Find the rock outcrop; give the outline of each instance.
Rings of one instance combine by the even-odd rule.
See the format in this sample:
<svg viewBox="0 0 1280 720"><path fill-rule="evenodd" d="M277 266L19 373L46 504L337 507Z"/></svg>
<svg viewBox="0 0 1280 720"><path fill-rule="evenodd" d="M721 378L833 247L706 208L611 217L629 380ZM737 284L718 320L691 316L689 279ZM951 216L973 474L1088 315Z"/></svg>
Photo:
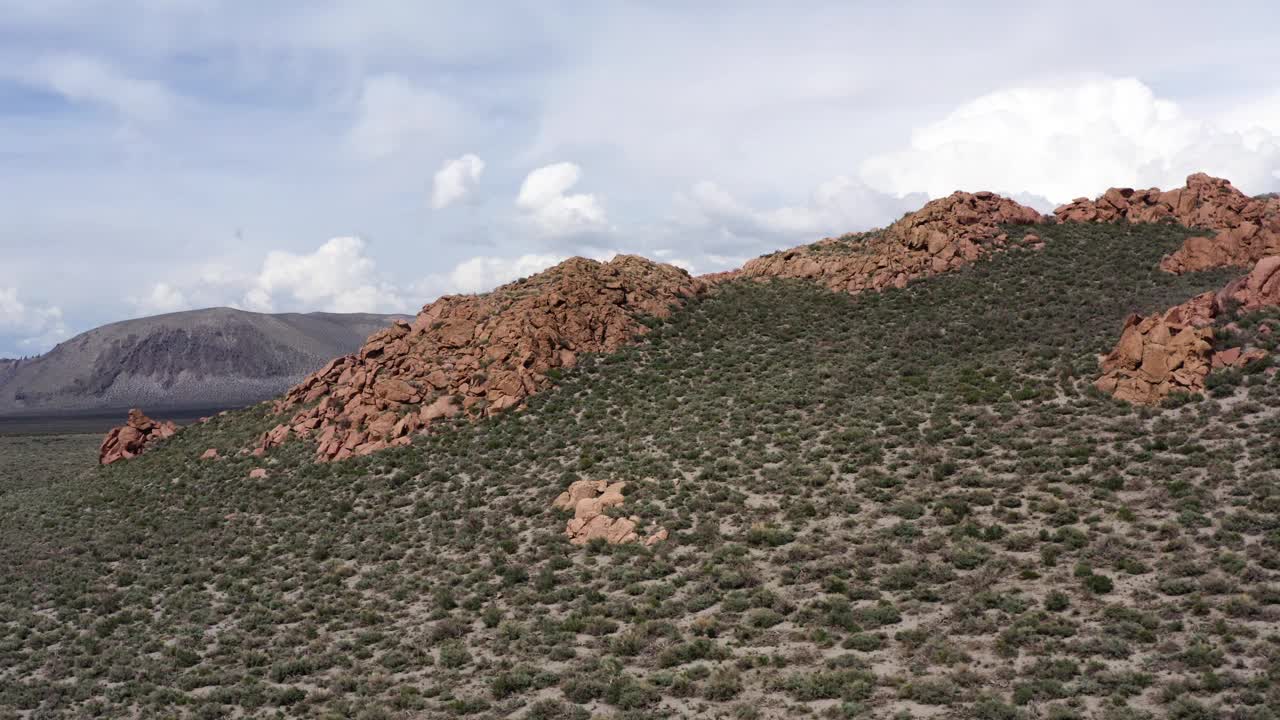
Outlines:
<svg viewBox="0 0 1280 720"><path fill-rule="evenodd" d="M156 422L136 408L129 411L126 424L112 429L105 436L100 446L99 461L103 466L117 461L131 459L141 454L155 441L171 437L180 429L171 421Z"/></svg>
<svg viewBox="0 0 1280 720"><path fill-rule="evenodd" d="M1126 320L1118 345L1100 361L1103 374L1095 383L1096 388L1119 399L1138 404L1155 404L1174 391L1201 393L1205 388L1205 379L1212 368L1241 367L1265 357L1266 353L1256 348L1230 347L1215 351L1212 347L1214 322L1235 308L1246 311L1280 305L1280 256L1270 256L1258 261L1250 273L1233 281L1220 291L1203 293L1158 315L1147 317L1132 315Z"/></svg>
<svg viewBox="0 0 1280 720"><path fill-rule="evenodd" d="M476 418L490 416L521 404L528 396L551 384L554 372L573 367L583 353L612 352L648 330L641 318L669 316L673 308L702 292L708 284L678 268L633 256L620 256L605 263L575 257L531 278L511 283L484 295L446 296L424 307L412 323L402 321L372 336L357 353L334 360L288 392L274 407L278 413L293 411L291 419L262 435L255 452L260 454L296 435L315 439L319 460L336 460L410 442L410 436L440 420L458 415Z"/></svg>
<svg viewBox="0 0 1280 720"><path fill-rule="evenodd" d="M1213 332L1210 327L1215 313L1215 294L1210 292L1198 296L1159 315L1144 317L1135 314L1126 319L1120 340L1114 349L1101 360L1102 377L1094 384L1098 389L1122 400L1137 404L1154 404L1175 391L1198 393L1203 391L1205 378L1210 370Z"/></svg>
<svg viewBox="0 0 1280 720"><path fill-rule="evenodd" d="M1150 189L1111 188L1096 200L1080 198L1055 210L1055 215L1062 221L1089 222L1108 222L1125 221L1134 223L1175 222L1187 226L1215 231L1213 235L1188 238L1182 247L1162 260L1160 267L1168 272L1177 273L1227 266L1248 266L1263 257L1280 253L1280 199L1269 197L1252 198L1243 194L1226 180L1197 173L1188 177L1184 187L1165 191Z"/></svg>
<svg viewBox="0 0 1280 720"><path fill-rule="evenodd" d="M626 482L607 483L603 481L575 481L553 501L553 508L574 511L574 517L567 522L565 533L573 544L582 545L596 539L601 539L610 544L622 544L640 541L640 536L637 532L639 519L635 517L614 517L604 514L605 509L622 505L624 501L623 492ZM667 539L668 534L665 528L659 528L645 539L644 544L650 546Z"/></svg>
<svg viewBox="0 0 1280 720"><path fill-rule="evenodd" d="M1242 310L1253 310L1265 307L1280 306L1280 255L1274 255L1259 260L1250 273L1229 283L1218 295L1218 306L1225 306L1229 303L1234 303Z"/></svg>
<svg viewBox="0 0 1280 720"><path fill-rule="evenodd" d="M1035 210L990 192L957 192L947 197L932 201L882 230L827 239L808 245L754 259L744 265L740 275L748 277L782 277L812 280L834 291L851 293L904 286L911 280L944 272L969 264L986 254L1019 244L1038 248L1042 243L1033 232L1012 240L1001 230L1000 225L1036 225L1044 220Z"/></svg>

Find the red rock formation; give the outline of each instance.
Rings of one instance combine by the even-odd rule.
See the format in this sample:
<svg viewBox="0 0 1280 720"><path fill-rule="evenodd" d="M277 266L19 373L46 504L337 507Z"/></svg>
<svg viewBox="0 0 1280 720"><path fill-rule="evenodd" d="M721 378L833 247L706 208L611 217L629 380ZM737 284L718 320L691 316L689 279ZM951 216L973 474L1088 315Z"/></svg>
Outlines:
<svg viewBox="0 0 1280 720"><path fill-rule="evenodd" d="M851 293L905 286L909 280L945 272L973 262L983 255L1006 247L1010 240L998 227L1005 224L1034 225L1044 220L1035 210L989 192L970 193L956 192L950 196L933 201L880 231L827 239L816 243L750 260L740 271L745 277L786 277L813 280L834 291ZM1040 246L1040 237L1029 234L1020 241L1032 247Z"/></svg>
<svg viewBox="0 0 1280 720"><path fill-rule="evenodd" d="M1198 296L1161 314L1144 318L1135 314L1126 319L1120 340L1114 349L1100 361L1103 376L1094 384L1098 389L1119 399L1138 404L1154 404L1175 391L1202 392L1211 364L1213 330L1209 327L1215 314L1214 292Z"/></svg>
<svg viewBox="0 0 1280 720"><path fill-rule="evenodd" d="M1213 331L1210 326L1234 303L1242 310L1255 310L1263 307L1280 305L1280 256L1270 256L1258 261L1250 273L1233 281L1220 291L1203 293L1157 316L1143 317L1133 314L1126 320L1120 340L1115 348L1101 360L1102 376L1094 383L1098 389L1126 401L1139 404L1155 404L1174 391L1201 393L1205 387L1205 378L1213 367L1241 367L1266 356L1262 350L1233 347L1214 352L1212 348Z"/></svg>
<svg viewBox="0 0 1280 720"><path fill-rule="evenodd" d="M148 445L155 441L173 436L180 429L171 421L157 422L144 415L140 409L129 410L127 424L111 429L105 436L100 446L99 463L105 465L121 460L131 459L144 452Z"/></svg>
<svg viewBox="0 0 1280 720"><path fill-rule="evenodd" d="M641 538L637 532L638 518L612 517L604 514L604 509L622 505L624 501L622 493L626 483L620 482L609 484L603 481L584 481L573 482L567 491L560 494L553 503L554 508L574 511L574 517L567 522L565 533L573 544L582 545L594 539L603 539L610 544L620 544L636 542ZM668 538L665 528L659 528L645 540L645 546L651 546Z"/></svg>
<svg viewBox="0 0 1280 720"><path fill-rule="evenodd" d="M1274 255L1259 260L1250 273L1228 284L1218 295L1219 306L1224 306L1229 302L1235 303L1243 310L1251 310L1271 306L1280 306L1280 255Z"/></svg>
<svg viewBox="0 0 1280 720"><path fill-rule="evenodd" d="M574 258L544 272L482 295L444 297L424 307L413 323L401 322L370 337L358 353L334 360L291 390L276 406L276 412L294 411L293 417L260 437L256 452L261 453L294 435L316 439L318 460L340 459L410 442L410 436L440 419L462 414L472 418L487 417L521 404L525 398L552 383L548 373L573 367L582 353L612 352L647 330L640 317L668 317L673 307L702 292L707 283L690 277L684 270L633 256L620 256L606 263Z"/></svg>
<svg viewBox="0 0 1280 720"><path fill-rule="evenodd" d="M1055 215L1062 221L1093 222L1176 222L1189 227L1203 228L1216 231L1211 237L1191 237L1181 248L1162 260L1160 267L1169 272L1178 273L1224 266L1247 266L1267 255L1280 254L1280 198L1249 198L1225 180L1198 173L1188 177L1185 187L1164 191L1158 189L1136 190L1125 188L1111 188L1096 200L1080 198L1055 210Z"/></svg>

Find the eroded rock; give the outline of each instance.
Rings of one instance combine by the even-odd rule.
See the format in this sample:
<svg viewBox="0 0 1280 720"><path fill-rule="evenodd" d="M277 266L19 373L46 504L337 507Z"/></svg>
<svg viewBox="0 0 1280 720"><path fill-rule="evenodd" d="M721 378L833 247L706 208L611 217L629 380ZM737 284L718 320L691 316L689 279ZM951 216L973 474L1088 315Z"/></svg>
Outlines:
<svg viewBox="0 0 1280 720"><path fill-rule="evenodd" d="M1158 315L1147 317L1132 315L1126 321L1119 342L1100 362L1103 375L1094 383L1097 388L1119 399L1138 404L1156 404L1175 391L1202 393L1205 388L1205 379L1212 369L1241 367L1266 357L1266 353L1258 348L1230 347L1215 351L1212 346L1214 322L1236 307L1246 311L1280 305L1280 256L1271 256L1258 261L1250 273L1233 281L1220 291L1203 293Z"/></svg>
<svg viewBox="0 0 1280 720"><path fill-rule="evenodd" d="M1248 274L1228 284L1219 294L1217 299L1220 306L1224 306L1228 303L1235 303L1243 310L1251 310L1271 306L1280 306L1280 254L1260 259Z"/></svg>
<svg viewBox="0 0 1280 720"><path fill-rule="evenodd" d="M1044 220L1036 210L990 192L956 192L950 196L933 201L880 231L827 239L808 245L754 259L745 264L739 274L746 277L782 277L812 280L834 291L851 293L905 286L910 280L946 272L971 263L985 255L1017 244L1039 249L1043 244L1038 234L1028 233L1013 241L1000 229L1000 225L1036 225Z"/></svg>
<svg viewBox="0 0 1280 720"><path fill-rule="evenodd" d="M623 505L625 482L607 483L603 481L575 481L552 502L554 508L573 511L574 517L567 522L565 533L573 544L582 545L594 539L601 539L610 544L620 544L640 541L637 517L615 517L604 514L606 509ZM644 540L645 546L651 546L669 537L665 528L660 528Z"/></svg>
<svg viewBox="0 0 1280 720"><path fill-rule="evenodd" d="M1188 177L1184 187L1165 191L1151 189L1111 188L1095 200L1080 198L1055 210L1055 215L1062 221L1093 222L1109 222L1124 221L1136 223L1169 222L1216 231L1211 235L1188 238L1182 247L1162 260L1160 267L1168 272L1177 273L1227 266L1247 266L1268 255L1280 254L1280 199L1269 197L1252 198L1243 194L1227 180L1197 173Z"/></svg>
<svg viewBox="0 0 1280 720"><path fill-rule="evenodd" d="M1211 364L1213 330L1209 327L1213 318L1214 293L1205 293L1160 315L1144 317L1135 314L1127 318L1118 344L1100 363L1103 374L1095 384L1098 389L1119 399L1138 404L1154 404L1175 391L1202 393Z"/></svg>
<svg viewBox="0 0 1280 720"><path fill-rule="evenodd" d="M132 459L146 450L148 446L159 440L171 437L179 431L178 426L171 421L158 422L146 416L141 410L134 408L129 411L126 424L112 429L105 436L100 446L99 461L103 466L121 460Z"/></svg>
<svg viewBox="0 0 1280 720"><path fill-rule="evenodd" d="M411 436L444 419L460 415L480 419L518 406L530 395L552 384L551 374L574 367L581 353L612 352L647 331L641 317L664 317L709 285L678 268L633 256L619 256L605 263L575 257L542 273L482 295L446 296L424 307L412 323L402 321L370 337L358 353L335 360L296 386L276 405L275 411L295 413L260 438L257 447L263 453L295 436L315 439L318 460L337 460L409 443Z"/></svg>

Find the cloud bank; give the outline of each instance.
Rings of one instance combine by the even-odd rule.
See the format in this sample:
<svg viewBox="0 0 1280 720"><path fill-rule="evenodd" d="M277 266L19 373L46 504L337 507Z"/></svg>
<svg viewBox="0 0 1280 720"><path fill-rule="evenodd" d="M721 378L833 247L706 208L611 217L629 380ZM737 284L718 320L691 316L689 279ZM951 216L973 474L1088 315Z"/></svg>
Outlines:
<svg viewBox="0 0 1280 720"><path fill-rule="evenodd" d="M40 353L67 337L69 333L60 308L53 305L32 305L20 299L17 288L0 288L0 335L16 336L15 341L16 348L4 351L3 355L28 355Z"/></svg>
<svg viewBox="0 0 1280 720"><path fill-rule="evenodd" d="M944 196L958 189L987 189L1008 194L1031 193L1061 204L1081 195L1093 197L1110 186L1169 187L1182 185L1187 175L1199 171L1229 178L1244 191L1255 193L1275 187L1275 171L1280 168L1280 137L1258 127L1248 132L1232 131L1207 120L1193 118L1173 101L1159 98L1148 86L1136 79L1101 77L1061 86L1020 87L996 91L963 104L943 118L914 130L907 148L871 157L861 167L861 178L872 186L894 193L922 190L932 197Z"/></svg>

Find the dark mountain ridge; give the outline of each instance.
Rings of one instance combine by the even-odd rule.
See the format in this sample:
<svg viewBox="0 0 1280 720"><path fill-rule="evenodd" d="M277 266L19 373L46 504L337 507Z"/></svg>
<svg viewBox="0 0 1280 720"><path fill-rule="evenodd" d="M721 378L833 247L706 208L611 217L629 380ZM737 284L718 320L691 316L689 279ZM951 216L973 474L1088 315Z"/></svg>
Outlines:
<svg viewBox="0 0 1280 720"><path fill-rule="evenodd" d="M173 313L108 324L73 337L43 355L31 359L0 360L0 414L7 415L112 409L136 405L159 409L199 407L226 407L248 404L275 396L332 358L358 348L365 338L401 316L376 314L295 313L263 314L222 307Z"/></svg>

